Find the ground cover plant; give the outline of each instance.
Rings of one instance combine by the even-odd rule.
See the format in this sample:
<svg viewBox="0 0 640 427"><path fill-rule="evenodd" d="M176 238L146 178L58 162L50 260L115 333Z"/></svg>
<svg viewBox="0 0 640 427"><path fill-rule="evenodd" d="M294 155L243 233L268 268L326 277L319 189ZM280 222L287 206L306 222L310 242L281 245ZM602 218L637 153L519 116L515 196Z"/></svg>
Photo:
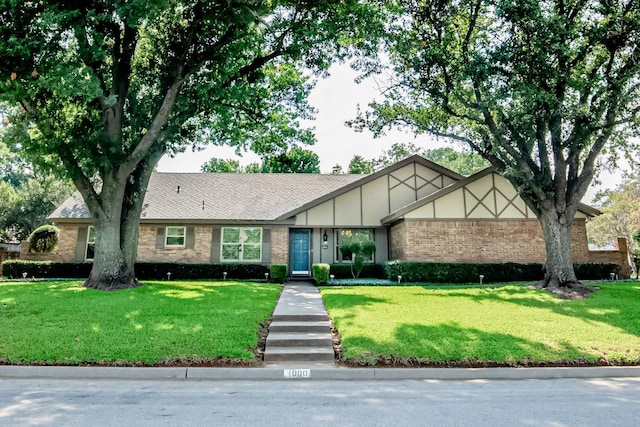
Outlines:
<svg viewBox="0 0 640 427"><path fill-rule="evenodd" d="M636 282L597 283L600 289L584 300L563 300L543 290L530 289L523 284L513 284L499 287L483 286L422 286L326 287L321 289L323 299L341 340L340 347L342 358L349 365L372 365L501 366L572 364L640 364L640 284Z"/></svg>
<svg viewBox="0 0 640 427"><path fill-rule="evenodd" d="M235 282L176 281L146 282L143 287L113 292L106 292L83 288L82 281L0 282L0 324L2 328L0 343L0 363L67 364L73 365L87 363L129 365L180 364L214 364L223 360L231 360L241 364L255 363L261 325L267 321L275 306L281 287L275 284Z"/></svg>

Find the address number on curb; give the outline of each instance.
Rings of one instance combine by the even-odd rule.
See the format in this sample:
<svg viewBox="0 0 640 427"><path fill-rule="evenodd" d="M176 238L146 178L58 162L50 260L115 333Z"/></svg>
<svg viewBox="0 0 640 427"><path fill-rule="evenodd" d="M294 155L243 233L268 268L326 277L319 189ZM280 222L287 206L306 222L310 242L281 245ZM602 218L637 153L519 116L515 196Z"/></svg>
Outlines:
<svg viewBox="0 0 640 427"><path fill-rule="evenodd" d="M284 378L309 378L310 376L311 370L309 369L284 369Z"/></svg>

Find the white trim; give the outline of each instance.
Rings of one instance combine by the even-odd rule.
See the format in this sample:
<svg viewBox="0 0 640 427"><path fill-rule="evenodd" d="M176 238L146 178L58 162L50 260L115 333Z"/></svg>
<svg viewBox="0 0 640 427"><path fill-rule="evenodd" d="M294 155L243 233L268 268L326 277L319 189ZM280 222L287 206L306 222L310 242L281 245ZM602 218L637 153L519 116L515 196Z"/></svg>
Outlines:
<svg viewBox="0 0 640 427"><path fill-rule="evenodd" d="M263 248L263 227L258 227L245 226L243 227L221 227L220 244L220 261L223 262L258 263L262 262ZM238 230L238 242L225 243L224 236L225 229L233 229ZM225 258L223 250L225 246L230 246L232 245L237 245L239 246L237 258ZM259 252L259 257L256 259L251 259L245 260L244 257L245 250L243 249L248 246L255 247ZM260 236L259 242L253 243L247 243L247 230L259 230Z"/></svg>
<svg viewBox="0 0 640 427"><path fill-rule="evenodd" d="M165 248L186 248L186 226L167 226L165 229L165 237L164 235L165 243ZM169 244L167 239L172 238L182 238L182 244ZM173 230L182 229L182 235L169 235L169 229L175 229Z"/></svg>
<svg viewBox="0 0 640 427"><path fill-rule="evenodd" d="M84 261L92 261L94 260L93 256L92 258L88 258L88 254L89 244L93 244L94 257L95 255L95 236L94 227L92 226L88 226L87 230L87 234L85 242ZM91 242L90 243L90 239L91 235L93 238Z"/></svg>

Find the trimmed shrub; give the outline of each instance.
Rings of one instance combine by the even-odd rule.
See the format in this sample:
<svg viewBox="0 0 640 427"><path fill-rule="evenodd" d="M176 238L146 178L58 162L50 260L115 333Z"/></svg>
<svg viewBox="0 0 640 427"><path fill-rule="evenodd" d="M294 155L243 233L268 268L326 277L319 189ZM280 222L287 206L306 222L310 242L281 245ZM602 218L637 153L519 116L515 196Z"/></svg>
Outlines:
<svg viewBox="0 0 640 427"><path fill-rule="evenodd" d="M40 253L50 253L57 247L60 230L56 227L52 225L42 225L34 230L29 237L29 252Z"/></svg>
<svg viewBox="0 0 640 427"><path fill-rule="evenodd" d="M383 264L379 264L365 263L360 274L361 277L366 278L373 278L384 279L386 278L384 266ZM353 278L351 270L351 263L335 263L330 265L330 274L333 274L336 279L344 279Z"/></svg>
<svg viewBox="0 0 640 427"><path fill-rule="evenodd" d="M191 264L141 262L135 264L136 277L141 280L167 280L169 272L171 280L182 280L209 279L222 280L226 271L226 278L233 280L264 280L265 275L269 270L267 266L256 264ZM92 267L92 263L67 262L12 260L3 263L3 276L11 278L22 278L25 271L28 277L45 278L88 278Z"/></svg>
<svg viewBox="0 0 640 427"><path fill-rule="evenodd" d="M47 261L35 261L15 259L13 260L5 261L2 265L3 276L16 279L23 278L23 273L27 273L26 278L69 278L73 279L78 278L87 278L91 272L92 263L57 262Z"/></svg>
<svg viewBox="0 0 640 427"><path fill-rule="evenodd" d="M582 264L575 264L574 267L576 275L579 280L610 280L612 272L618 277L620 273L621 269L619 265L612 263L586 263Z"/></svg>
<svg viewBox="0 0 640 427"><path fill-rule="evenodd" d="M519 281L538 281L543 279L545 268L544 264L532 263L525 264L515 263L441 263L392 261L385 264L386 279L396 281L400 274L403 282L457 283L478 283L482 274L484 283ZM611 272L619 273L620 269L618 265L609 263L601 264L573 264L578 280L600 280L609 278Z"/></svg>
<svg viewBox="0 0 640 427"><path fill-rule="evenodd" d="M288 267L287 264L271 264L270 269L270 274L272 281L279 283L284 283L286 279L288 271Z"/></svg>
<svg viewBox="0 0 640 427"><path fill-rule="evenodd" d="M317 284L326 284L329 279L330 265L325 263L317 263L312 265L313 273L313 277Z"/></svg>
<svg viewBox="0 0 640 427"><path fill-rule="evenodd" d="M142 262L135 265L136 277L142 280L158 280L167 279L167 273L171 273L170 280L180 280L209 279L220 280L224 278L226 272L226 280L264 280L265 274L269 271L267 266L256 264L200 264L166 263Z"/></svg>
<svg viewBox="0 0 640 427"><path fill-rule="evenodd" d="M403 262L395 262L387 264L388 280L396 280L398 275L403 275L402 281L411 282L456 283L479 283L481 274L483 283L515 281L538 281L544 277L543 265L534 263L529 264L509 263L437 263Z"/></svg>

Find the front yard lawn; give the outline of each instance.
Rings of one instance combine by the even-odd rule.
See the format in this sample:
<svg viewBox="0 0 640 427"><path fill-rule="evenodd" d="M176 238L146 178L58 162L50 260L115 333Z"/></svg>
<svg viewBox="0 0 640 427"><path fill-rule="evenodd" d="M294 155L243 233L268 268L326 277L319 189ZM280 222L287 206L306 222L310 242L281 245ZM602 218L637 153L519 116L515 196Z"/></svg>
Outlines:
<svg viewBox="0 0 640 427"><path fill-rule="evenodd" d="M436 364L454 361L472 361L471 365L489 364L526 365L560 361L596 363L640 363L640 284L636 282L596 283L601 288L585 300L562 300L544 291L529 289L521 284L496 287L393 286L325 288L321 290L323 299L336 328L341 336L343 358L350 364Z"/></svg>
<svg viewBox="0 0 640 427"><path fill-rule="evenodd" d="M83 282L65 281L66 282L0 283L0 363L33 363L70 364L97 363L126 365L140 363L147 365L183 363L210 363L220 358L255 362L255 354L259 339L260 324L267 321L275 306L281 287L277 285L246 283L230 281L220 282L147 282L144 287L114 292L97 291L80 287Z"/></svg>

